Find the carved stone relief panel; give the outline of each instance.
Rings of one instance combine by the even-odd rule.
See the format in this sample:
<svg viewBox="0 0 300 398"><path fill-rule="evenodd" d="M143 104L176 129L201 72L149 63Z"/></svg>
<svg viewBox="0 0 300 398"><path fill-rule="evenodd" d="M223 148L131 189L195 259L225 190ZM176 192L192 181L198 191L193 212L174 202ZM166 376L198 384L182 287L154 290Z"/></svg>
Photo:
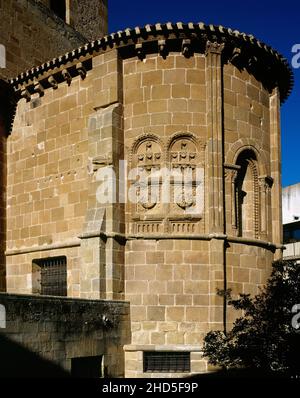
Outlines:
<svg viewBox="0 0 300 398"><path fill-rule="evenodd" d="M202 217L204 206L204 153L205 145L200 145L195 137L188 133L178 133L169 139L165 145L156 135L141 136L132 147L130 167L133 176L137 176L130 190L136 194L136 203L131 204L132 221L136 224L131 230L137 233L158 233L162 232L177 233L194 233L198 232L197 224Z"/></svg>

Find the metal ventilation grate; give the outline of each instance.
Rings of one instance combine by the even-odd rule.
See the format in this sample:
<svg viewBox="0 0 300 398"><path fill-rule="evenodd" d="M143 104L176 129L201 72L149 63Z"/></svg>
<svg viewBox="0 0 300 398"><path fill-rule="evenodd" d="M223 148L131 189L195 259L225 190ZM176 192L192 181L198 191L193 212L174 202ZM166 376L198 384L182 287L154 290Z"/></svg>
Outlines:
<svg viewBox="0 0 300 398"><path fill-rule="evenodd" d="M66 256L61 256L59 257L54 257L34 260L33 262L40 267L40 294L45 295L63 296L67 296L67 263Z"/></svg>
<svg viewBox="0 0 300 398"><path fill-rule="evenodd" d="M190 352L144 352L144 372L163 373L186 373L190 372Z"/></svg>

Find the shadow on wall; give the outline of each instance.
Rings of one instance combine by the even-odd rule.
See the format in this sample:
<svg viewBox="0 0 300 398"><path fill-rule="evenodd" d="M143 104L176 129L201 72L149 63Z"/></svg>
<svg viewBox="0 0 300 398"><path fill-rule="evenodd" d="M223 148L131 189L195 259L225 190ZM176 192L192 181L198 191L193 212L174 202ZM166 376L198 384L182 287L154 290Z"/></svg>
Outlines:
<svg viewBox="0 0 300 398"><path fill-rule="evenodd" d="M11 340L2 334L0 332L0 378L67 378L71 377L69 373L57 365L40 357L40 356L30 351L19 344Z"/></svg>

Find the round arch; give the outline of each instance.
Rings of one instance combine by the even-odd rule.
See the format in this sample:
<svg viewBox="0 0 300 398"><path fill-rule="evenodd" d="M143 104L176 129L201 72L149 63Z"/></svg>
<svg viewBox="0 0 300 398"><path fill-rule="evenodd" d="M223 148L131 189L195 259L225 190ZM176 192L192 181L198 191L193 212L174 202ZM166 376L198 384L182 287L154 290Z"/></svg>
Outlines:
<svg viewBox="0 0 300 398"><path fill-rule="evenodd" d="M257 161L258 168L258 172L259 176L268 175L268 165L266 153L263 149L257 149L257 143L253 140L248 138L246 139L241 139L234 143L230 148L226 156L226 163L235 165L241 153L247 150L251 151L255 154Z"/></svg>

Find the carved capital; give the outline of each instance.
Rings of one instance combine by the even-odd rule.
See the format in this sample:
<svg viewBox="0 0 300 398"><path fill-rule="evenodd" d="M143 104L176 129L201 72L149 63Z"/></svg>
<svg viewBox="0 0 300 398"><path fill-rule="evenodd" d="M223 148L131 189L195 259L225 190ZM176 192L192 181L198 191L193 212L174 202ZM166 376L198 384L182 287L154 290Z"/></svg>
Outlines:
<svg viewBox="0 0 300 398"><path fill-rule="evenodd" d="M268 191L272 186L274 181L272 177L268 176L261 176L257 178L259 179L258 180L259 186L261 190Z"/></svg>
<svg viewBox="0 0 300 398"><path fill-rule="evenodd" d="M211 54L217 54L221 55L223 50L224 50L225 44L223 43L213 42L207 41L206 44L206 51L205 53L206 55Z"/></svg>
<svg viewBox="0 0 300 398"><path fill-rule="evenodd" d="M241 167L237 165L225 164L224 167L224 175L225 179L232 182L233 183L235 183L236 177L237 179L238 171L239 171Z"/></svg>

